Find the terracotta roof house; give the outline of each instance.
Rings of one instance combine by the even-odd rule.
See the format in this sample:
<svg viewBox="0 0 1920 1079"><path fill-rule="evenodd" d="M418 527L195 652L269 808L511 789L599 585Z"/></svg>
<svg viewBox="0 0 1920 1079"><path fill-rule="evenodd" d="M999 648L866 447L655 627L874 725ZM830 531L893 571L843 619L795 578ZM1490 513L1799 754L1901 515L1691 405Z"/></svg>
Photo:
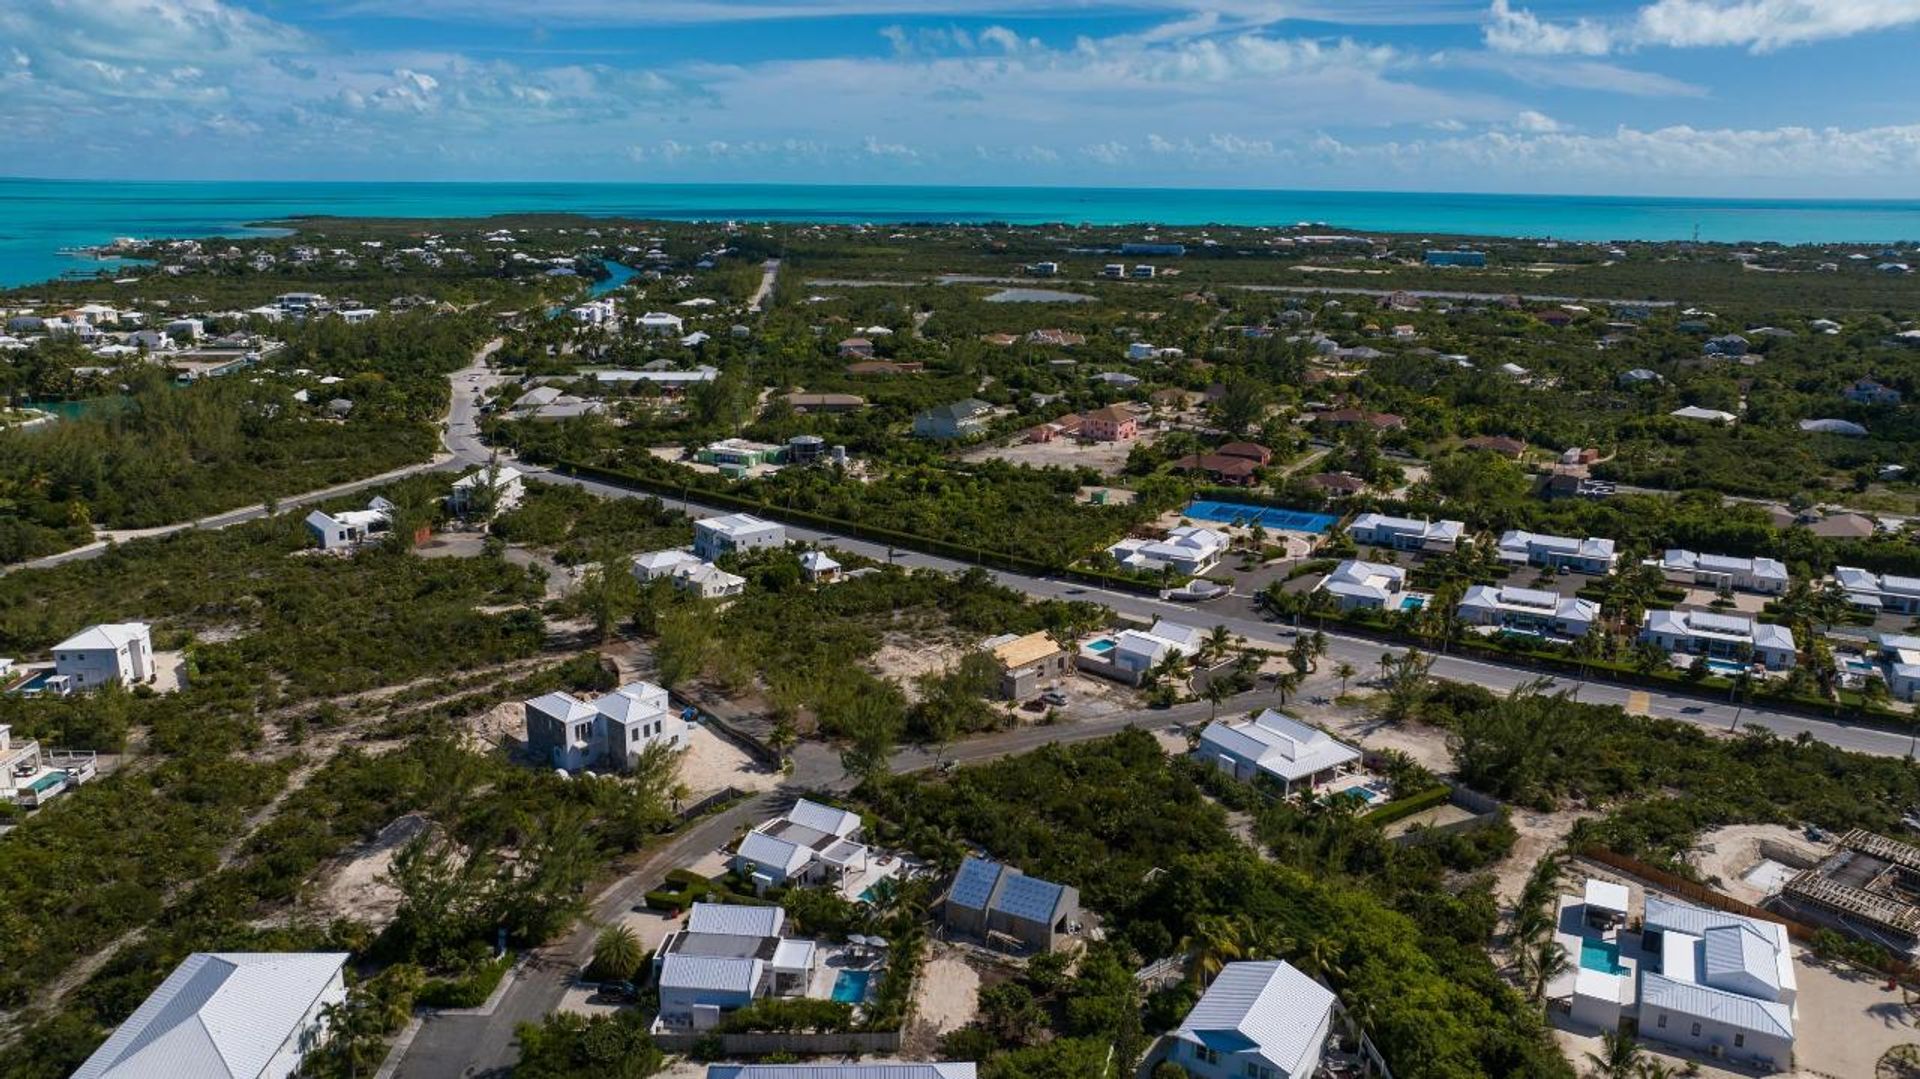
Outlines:
<svg viewBox="0 0 1920 1079"><path fill-rule="evenodd" d="M871 340L865 338L856 337L843 340L837 345L840 358L871 358L874 354L874 346Z"/></svg>
<svg viewBox="0 0 1920 1079"><path fill-rule="evenodd" d="M1174 463L1173 467L1179 471L1204 473L1212 482L1237 486L1253 486L1257 463L1246 458L1215 454L1185 456Z"/></svg>
<svg viewBox="0 0 1920 1079"><path fill-rule="evenodd" d="M1133 412L1121 406L1113 405L1086 413L1082 418L1080 429L1081 436L1095 441L1109 442L1130 441L1138 435L1138 421Z"/></svg>
<svg viewBox="0 0 1920 1079"><path fill-rule="evenodd" d="M1008 347L1018 342L1020 338L1016 335L1004 333L982 335L981 340L985 343L999 347Z"/></svg>
<svg viewBox="0 0 1920 1079"><path fill-rule="evenodd" d="M1403 418L1395 414L1372 412L1360 409L1346 408L1321 413L1315 417L1315 423L1333 427L1368 426L1378 431L1403 430L1406 425Z"/></svg>
<svg viewBox="0 0 1920 1079"><path fill-rule="evenodd" d="M1217 448L1216 453L1225 456L1247 459L1262 467L1269 465L1272 460L1272 452L1267 447L1254 443L1243 441L1238 441L1225 444Z"/></svg>
<svg viewBox="0 0 1920 1079"><path fill-rule="evenodd" d="M856 411L866 406L866 400L858 395L838 393L813 393L795 392L785 395L785 400L795 411L813 413L832 413Z"/></svg>
<svg viewBox="0 0 1920 1079"><path fill-rule="evenodd" d="M1492 452L1508 458L1518 459L1526 452L1527 445L1524 441L1506 436L1480 436L1466 440L1463 444L1464 448Z"/></svg>
<svg viewBox="0 0 1920 1079"><path fill-rule="evenodd" d="M1854 539L1871 537L1877 530L1877 524L1873 518L1861 514L1844 512L1829 515L1806 526L1812 534L1827 538Z"/></svg>
<svg viewBox="0 0 1920 1079"><path fill-rule="evenodd" d="M1343 497L1358 494L1366 488L1366 482L1360 478L1349 473L1341 472L1323 472L1307 478L1307 484L1330 495Z"/></svg>

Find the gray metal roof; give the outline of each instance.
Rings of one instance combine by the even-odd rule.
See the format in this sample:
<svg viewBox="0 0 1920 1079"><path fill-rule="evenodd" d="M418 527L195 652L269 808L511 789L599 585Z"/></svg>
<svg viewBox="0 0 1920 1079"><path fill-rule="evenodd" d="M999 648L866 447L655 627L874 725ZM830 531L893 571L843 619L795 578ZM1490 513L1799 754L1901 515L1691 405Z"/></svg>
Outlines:
<svg viewBox="0 0 1920 1079"><path fill-rule="evenodd" d="M762 938L779 936L784 926L785 911L777 906L752 906L698 902L692 905L687 924L687 931L691 933L716 934Z"/></svg>
<svg viewBox="0 0 1920 1079"><path fill-rule="evenodd" d="M1064 895L1065 889L1060 885L1015 872L1006 878L994 905L995 909L1015 917L1034 922L1051 923Z"/></svg>
<svg viewBox="0 0 1920 1079"><path fill-rule="evenodd" d="M256 1079L301 1026L348 959L346 953L196 953L186 958L74 1074L74 1079Z"/></svg>
<svg viewBox="0 0 1920 1079"><path fill-rule="evenodd" d="M1641 977L1641 1005L1724 1024L1745 1030L1789 1038L1793 1037L1791 1009L1786 1005L1757 999L1712 987L1677 981L1647 970Z"/></svg>
<svg viewBox="0 0 1920 1079"><path fill-rule="evenodd" d="M969 910L985 910L1004 867L996 862L969 855L963 862L949 891L948 901Z"/></svg>
<svg viewBox="0 0 1920 1079"><path fill-rule="evenodd" d="M1701 980L1710 986L1765 999L1776 998L1780 990L1778 952L1772 940L1764 938L1751 927L1744 925L1728 925L1709 928L1703 936L1703 959L1700 969Z"/></svg>
<svg viewBox="0 0 1920 1079"><path fill-rule="evenodd" d="M664 989L678 989L744 993L752 994L760 983L764 962L757 958L690 955L675 953L666 956L662 965L658 984Z"/></svg>
<svg viewBox="0 0 1920 1079"><path fill-rule="evenodd" d="M853 812L804 799L799 799L786 815L786 819L809 828L840 837L846 837L859 829L861 822L859 815Z"/></svg>
<svg viewBox="0 0 1920 1079"><path fill-rule="evenodd" d="M1319 1047L1313 1042L1335 1001L1334 993L1283 961L1228 963L1186 1017L1175 1036L1227 1053L1253 1052L1289 1076L1301 1075L1301 1064Z"/></svg>

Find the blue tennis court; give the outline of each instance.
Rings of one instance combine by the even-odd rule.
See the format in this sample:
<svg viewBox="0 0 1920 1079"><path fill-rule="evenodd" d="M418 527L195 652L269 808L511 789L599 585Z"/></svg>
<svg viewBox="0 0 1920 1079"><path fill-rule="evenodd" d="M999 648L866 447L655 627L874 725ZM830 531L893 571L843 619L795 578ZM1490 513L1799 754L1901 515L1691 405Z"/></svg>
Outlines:
<svg viewBox="0 0 1920 1079"><path fill-rule="evenodd" d="M1270 530L1282 530L1317 534L1324 533L1339 519L1332 515L1219 501L1197 500L1190 504L1184 512L1187 517L1214 522L1233 524L1249 527L1257 523Z"/></svg>

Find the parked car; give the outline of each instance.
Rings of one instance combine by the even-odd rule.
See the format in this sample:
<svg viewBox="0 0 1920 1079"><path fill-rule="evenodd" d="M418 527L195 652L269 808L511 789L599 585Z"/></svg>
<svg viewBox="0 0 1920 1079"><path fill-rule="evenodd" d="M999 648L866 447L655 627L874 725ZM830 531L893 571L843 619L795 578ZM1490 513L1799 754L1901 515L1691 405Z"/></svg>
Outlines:
<svg viewBox="0 0 1920 1079"><path fill-rule="evenodd" d="M1069 698L1067 694L1057 689L1043 694L1040 700L1046 704L1054 706L1063 706L1069 703Z"/></svg>

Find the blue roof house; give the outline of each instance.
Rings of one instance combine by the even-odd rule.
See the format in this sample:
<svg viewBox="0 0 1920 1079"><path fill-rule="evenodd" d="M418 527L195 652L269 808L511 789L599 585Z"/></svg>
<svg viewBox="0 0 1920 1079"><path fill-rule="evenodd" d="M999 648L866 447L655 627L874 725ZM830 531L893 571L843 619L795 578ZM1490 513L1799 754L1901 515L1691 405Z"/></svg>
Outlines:
<svg viewBox="0 0 1920 1079"><path fill-rule="evenodd" d="M942 904L944 922L947 928L990 941L998 939L1039 952L1049 952L1077 929L1080 899L1076 888L1027 876L1018 870L984 858L970 856L962 863Z"/></svg>

